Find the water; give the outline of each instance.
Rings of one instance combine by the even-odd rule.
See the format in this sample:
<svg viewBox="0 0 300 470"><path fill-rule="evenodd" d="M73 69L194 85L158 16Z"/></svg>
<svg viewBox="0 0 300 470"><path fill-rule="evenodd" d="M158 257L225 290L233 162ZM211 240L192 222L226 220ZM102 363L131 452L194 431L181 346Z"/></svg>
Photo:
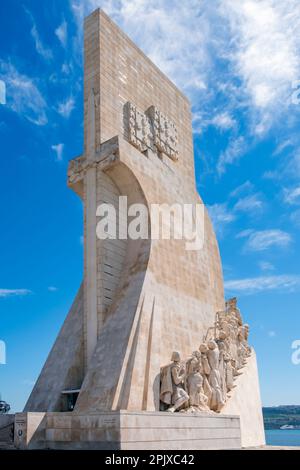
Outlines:
<svg viewBox="0 0 300 470"><path fill-rule="evenodd" d="M287 430L273 429L271 430L265 430L266 442L267 445L282 446L300 446L300 431L299 429L295 430L289 429Z"/></svg>

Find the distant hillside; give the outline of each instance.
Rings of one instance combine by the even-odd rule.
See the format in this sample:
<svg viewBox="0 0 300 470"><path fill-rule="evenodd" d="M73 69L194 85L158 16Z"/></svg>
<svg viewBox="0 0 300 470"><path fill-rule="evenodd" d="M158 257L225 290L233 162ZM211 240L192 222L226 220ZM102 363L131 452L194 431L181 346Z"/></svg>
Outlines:
<svg viewBox="0 0 300 470"><path fill-rule="evenodd" d="M263 407L263 413L265 429L277 429L284 425L291 425L296 426L300 428L300 405L281 405L283 406L269 407Z"/></svg>

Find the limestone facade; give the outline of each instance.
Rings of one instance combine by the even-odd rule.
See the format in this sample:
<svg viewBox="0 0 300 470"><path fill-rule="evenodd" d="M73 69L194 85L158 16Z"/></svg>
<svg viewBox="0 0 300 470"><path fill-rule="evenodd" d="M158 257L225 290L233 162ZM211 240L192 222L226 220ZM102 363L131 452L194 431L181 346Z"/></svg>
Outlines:
<svg viewBox="0 0 300 470"><path fill-rule="evenodd" d="M160 413L160 368L170 361L170 352L178 350L185 359L198 348L208 330L214 325L216 313L225 310L222 270L218 246L208 213L204 210L204 244L201 250L187 251L184 240L97 239L97 207L103 202L112 204L118 210L120 196L127 196L129 204L140 203L149 208L154 204L203 204L195 185L191 114L189 101L174 85L101 10L97 10L84 20L84 153L69 163L68 184L79 196L84 203L84 279L77 296L30 397L24 411L46 413L50 420L49 412L67 411L68 407L64 394L69 390L79 394L72 417L121 411ZM149 225L151 230L154 223L150 216ZM180 419L179 412L174 419Z"/></svg>

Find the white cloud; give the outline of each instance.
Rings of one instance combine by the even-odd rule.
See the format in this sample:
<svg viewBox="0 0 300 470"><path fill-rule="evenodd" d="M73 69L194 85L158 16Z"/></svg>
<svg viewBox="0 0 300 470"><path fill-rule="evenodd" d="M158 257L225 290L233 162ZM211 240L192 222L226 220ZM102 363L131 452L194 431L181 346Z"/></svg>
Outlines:
<svg viewBox="0 0 300 470"><path fill-rule="evenodd" d="M232 209L228 207L227 203L217 203L208 207L209 214L212 220L215 229L218 234L222 235L225 228L238 217L239 213L256 214L264 209L264 204L259 193L256 194L240 198L234 205ZM230 195L233 197L248 189L252 189L252 185L249 181L234 190ZM235 235L235 238L245 238L249 237L254 233L254 229L246 229L239 232Z"/></svg>
<svg viewBox="0 0 300 470"><path fill-rule="evenodd" d="M209 121L206 123L204 123L204 120L203 113L199 111L195 111L197 112L193 112L192 117L192 125L193 133L196 134L202 134L204 129L209 123Z"/></svg>
<svg viewBox="0 0 300 470"><path fill-rule="evenodd" d="M0 298L3 297L23 296L24 296L32 293L33 292L27 289L6 289L0 288Z"/></svg>
<svg viewBox="0 0 300 470"><path fill-rule="evenodd" d="M273 156L277 156L281 154L282 152L288 148L293 146L294 144L294 143L293 139L289 138L278 144L272 154Z"/></svg>
<svg viewBox="0 0 300 470"><path fill-rule="evenodd" d="M298 0L290 0L286 2L279 0L225 0L212 2L211 0L183 0L176 2L169 0L136 0L132 2L125 0L71 0L71 6L78 24L79 36L82 37L82 24L83 16L88 14L100 5L154 62L166 74L187 94L193 103L194 123L194 130L200 134L202 128L212 123L222 130L227 130L231 133L228 147L221 154L216 168L220 175L226 171L227 167L239 161L247 151L248 144L255 137L262 138L272 126L284 123L287 126L291 115L297 116L299 107L291 105L292 83L300 77L300 12ZM241 136L235 124L238 111L240 120L246 125ZM289 119L282 120L283 116Z"/></svg>
<svg viewBox="0 0 300 470"><path fill-rule="evenodd" d="M297 151L291 156L293 157L289 159L287 169L287 173L289 177L295 178L295 176L298 180L299 182L300 174L300 152L298 148Z"/></svg>
<svg viewBox="0 0 300 470"><path fill-rule="evenodd" d="M258 263L261 270L264 271L271 271L275 270L275 268L273 264L267 261L261 261Z"/></svg>
<svg viewBox="0 0 300 470"><path fill-rule="evenodd" d="M5 103L6 105L6 86L4 81L0 80L0 104L4 105Z"/></svg>
<svg viewBox="0 0 300 470"><path fill-rule="evenodd" d="M161 69L184 90L191 96L207 88L207 79L208 63L210 62L207 39L210 27L207 17L208 15L207 2L201 2L193 0L178 2L175 9L173 2L159 0L147 2L143 0L132 2L122 0L118 2L105 1L101 2L105 11L116 19L157 65ZM94 4L100 2L90 2Z"/></svg>
<svg viewBox="0 0 300 470"><path fill-rule="evenodd" d="M247 237L254 232L254 229L246 229L241 231L236 234L235 238L239 239L240 238L245 238Z"/></svg>
<svg viewBox="0 0 300 470"><path fill-rule="evenodd" d="M300 154L299 147L300 141L298 138L298 144L296 141L294 145L295 149L291 149L281 156L279 160L275 169L270 171L266 171L262 176L266 179L273 180L275 181L288 180L290 185L292 181L295 181L299 188L300 172ZM297 187L292 188L285 188L283 191L283 199L288 198L285 202L290 203L294 203L298 197L298 192ZM289 196L294 197L294 201L289 200ZM294 131L299 134L298 129ZM293 193L291 192L296 191Z"/></svg>
<svg viewBox="0 0 300 470"><path fill-rule="evenodd" d="M292 212L290 218L293 223L298 227L300 227L300 209L295 210L297 211Z"/></svg>
<svg viewBox="0 0 300 470"><path fill-rule="evenodd" d="M251 191L254 187L254 186L248 179L247 181L237 187L232 191L230 193L230 197L236 197L238 196L242 193Z"/></svg>
<svg viewBox="0 0 300 470"><path fill-rule="evenodd" d="M211 119L210 124L213 125L221 130L226 130L234 128L236 126L236 122L234 118L227 112L223 112L223 113L218 114Z"/></svg>
<svg viewBox="0 0 300 470"><path fill-rule="evenodd" d="M86 1L80 0L70 0L71 8L72 11L75 19L77 23L79 29L78 33L82 33L80 32L84 18L84 16L89 14L95 9L99 7L100 7L100 1L99 4L92 5L92 1L90 0Z"/></svg>
<svg viewBox="0 0 300 470"><path fill-rule="evenodd" d="M66 47L67 41L67 24L65 20L63 20L63 21L60 25L55 31L55 33L59 40L63 46L64 47Z"/></svg>
<svg viewBox="0 0 300 470"><path fill-rule="evenodd" d="M208 0L201 1L195 0L185 0L175 3L170 0L136 0L132 2L125 0L112 1L108 0L72 0L71 5L82 35L81 27L83 16L88 14L99 6L118 24L150 58L163 72L191 97L195 97L200 92L204 96L208 94L208 75L211 70L211 58L209 50L211 34L210 30L213 24L209 20L212 9Z"/></svg>
<svg viewBox="0 0 300 470"><path fill-rule="evenodd" d="M33 16L29 10L28 10L24 7L25 12L26 12L30 19L32 24L32 27L30 32L35 44L35 47L38 54L43 57L47 61L52 59L53 57L52 51L44 45L41 39Z"/></svg>
<svg viewBox="0 0 300 470"><path fill-rule="evenodd" d="M268 330L268 336L272 338L276 336L276 332L274 330L270 330L269 332Z"/></svg>
<svg viewBox="0 0 300 470"><path fill-rule="evenodd" d="M53 286L49 286L48 289L49 292L55 292L59 289L57 287Z"/></svg>
<svg viewBox="0 0 300 470"><path fill-rule="evenodd" d="M222 235L225 228L228 224L235 220L235 215L227 208L226 204L215 204L207 207L209 212L210 217L212 221L214 228L219 235Z"/></svg>
<svg viewBox="0 0 300 470"><path fill-rule="evenodd" d="M276 180L280 178L279 172L275 170L274 171L270 170L263 173L263 178L269 180Z"/></svg>
<svg viewBox="0 0 300 470"><path fill-rule="evenodd" d="M51 60L53 56L52 51L43 45L43 44L39 36L36 25L33 25L32 29L31 30L31 36L33 37L35 44L36 51L37 51L39 55L40 55L46 60Z"/></svg>
<svg viewBox="0 0 300 470"><path fill-rule="evenodd" d="M73 97L71 95L66 101L59 103L57 110L58 113L65 118L68 118L75 107L75 101Z"/></svg>
<svg viewBox="0 0 300 470"><path fill-rule="evenodd" d="M257 213L262 211L264 207L264 204L259 193L255 193L257 194L250 195L239 199L234 206L234 210L237 211L250 213Z"/></svg>
<svg viewBox="0 0 300 470"><path fill-rule="evenodd" d="M289 204L291 205L293 204L300 203L300 186L297 187L292 189L289 189L285 188L284 191L284 201Z"/></svg>
<svg viewBox="0 0 300 470"><path fill-rule="evenodd" d="M252 251L263 251L269 248L274 247L287 247L292 241L290 234L281 230L277 229L272 229L270 230L255 231L250 234L248 239L245 245L245 249Z"/></svg>
<svg viewBox="0 0 300 470"><path fill-rule="evenodd" d="M0 75L6 84L7 90L7 105L14 111L31 122L38 125L45 125L48 121L46 113L47 107L46 103L34 79L18 72L18 70L10 63L0 62Z"/></svg>
<svg viewBox="0 0 300 470"><path fill-rule="evenodd" d="M65 63L67 62L63 63L61 69L62 73L67 74L69 74L71 69L72 68L70 63Z"/></svg>
<svg viewBox="0 0 300 470"><path fill-rule="evenodd" d="M240 136L241 137L234 138L230 141L228 147L222 152L220 156L217 164L217 168L218 174L223 174L225 171L227 165L232 164L238 162L241 157L245 154L247 148L244 137Z"/></svg>
<svg viewBox="0 0 300 470"><path fill-rule="evenodd" d="M221 5L224 18L228 20L230 27L231 47L229 57L233 65L235 74L242 80L245 98L256 113L256 126L258 131L266 131L280 114L285 111L290 103L291 87L292 82L299 78L299 42L300 38L298 26L300 18L299 4L297 0L286 2L279 0L248 0L244 1L236 0L224 0Z"/></svg>
<svg viewBox="0 0 300 470"><path fill-rule="evenodd" d="M228 280L224 282L225 289L229 292L236 292L247 295L262 292L269 291L292 292L299 290L300 286L300 276L294 275L276 275L272 276L262 276L251 278L240 279L232 280Z"/></svg>
<svg viewBox="0 0 300 470"><path fill-rule="evenodd" d="M56 154L56 161L62 161L63 157L63 153L64 145L63 143L58 143L60 144L52 145L51 148Z"/></svg>

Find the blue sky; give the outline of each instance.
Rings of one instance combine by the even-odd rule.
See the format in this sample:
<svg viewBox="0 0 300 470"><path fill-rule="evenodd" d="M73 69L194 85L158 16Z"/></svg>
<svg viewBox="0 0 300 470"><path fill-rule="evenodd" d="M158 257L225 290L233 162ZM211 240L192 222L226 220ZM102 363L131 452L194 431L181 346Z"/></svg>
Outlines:
<svg viewBox="0 0 300 470"><path fill-rule="evenodd" d="M78 197L66 187L67 160L81 154L83 138L82 97L82 18L100 5L145 52L189 97L192 103L197 187L210 211L219 238L227 296L238 295L243 318L252 326L250 340L257 352L263 401L264 405L299 404L300 366L292 363L292 342L300 338L299 302L300 298L299 250L300 246L300 91L300 14L298 0L284 2L277 0L214 1L204 0L159 1L33 0L9 0L0 2L0 78L6 87L6 103L0 90L1 193L0 269L0 340L5 341L7 349L7 365L0 365L0 392L16 412L22 409L80 284L82 276L82 208Z"/></svg>

